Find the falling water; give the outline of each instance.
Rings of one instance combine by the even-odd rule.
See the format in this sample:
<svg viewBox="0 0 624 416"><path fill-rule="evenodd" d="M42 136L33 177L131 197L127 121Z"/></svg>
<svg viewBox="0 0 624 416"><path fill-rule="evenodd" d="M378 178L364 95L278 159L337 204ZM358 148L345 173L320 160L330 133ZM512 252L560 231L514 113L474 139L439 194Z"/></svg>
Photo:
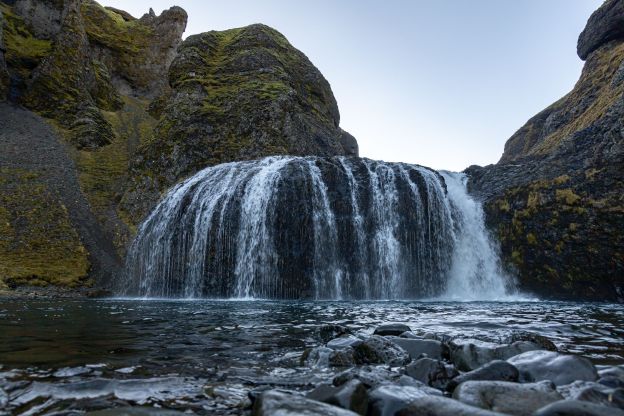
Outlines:
<svg viewBox="0 0 624 416"><path fill-rule="evenodd" d="M435 171L419 166L355 158L271 157L265 159L224 164L205 169L171 189L141 226L128 255L126 274L116 289L120 295L155 297L311 298L320 299L400 299L444 297L456 299L499 299L507 294L509 282L501 271L496 248L485 230L482 207L467 194L464 175Z"/></svg>

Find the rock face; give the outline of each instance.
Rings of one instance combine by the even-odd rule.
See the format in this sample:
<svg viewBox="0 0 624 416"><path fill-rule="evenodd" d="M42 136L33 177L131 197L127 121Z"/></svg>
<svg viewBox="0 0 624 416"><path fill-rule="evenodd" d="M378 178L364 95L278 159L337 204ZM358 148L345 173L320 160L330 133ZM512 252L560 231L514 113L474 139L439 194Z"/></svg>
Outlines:
<svg viewBox="0 0 624 416"><path fill-rule="evenodd" d="M90 213L75 221L70 211L68 236L78 235L78 246L87 251L79 258L90 258L72 282L86 282L85 273L101 282L97 264L105 265L113 273L117 270L137 226L166 187L210 164L274 154L321 155L357 155L357 141L339 127L338 108L328 83L308 59L275 30L261 25L221 32L211 32L191 37L181 44L187 18L186 11L174 6L157 17L151 10L139 19L121 10L104 7L91 0L14 0L0 3L0 101L7 100L21 105L43 117L58 133L57 141L68 146L74 163L66 168L79 184L64 184L61 194L85 196ZM31 281L58 282L54 270L46 271L44 262ZM30 282L10 272L0 276L13 284ZM102 250L94 248L99 245L116 249L99 260ZM57 231L66 230L54 221L41 225ZM4 125L12 125L12 112L2 112ZM20 154L30 154L25 143L12 150ZM11 180L6 186L21 186L13 176L5 175ZM18 137L20 132L7 130L6 135ZM86 228L92 231L93 239L84 237Z"/></svg>
<svg viewBox="0 0 624 416"><path fill-rule="evenodd" d="M517 272L522 289L550 298L603 300L615 301L624 300L624 236L621 231L624 227L624 140L622 134L624 110L624 39L621 35L624 1L606 1L593 15L579 39L579 54L586 62L580 79L570 93L531 119L508 140L501 160L494 166L468 168L471 192L484 200L488 224L500 239L503 255L511 269Z"/></svg>
<svg viewBox="0 0 624 416"><path fill-rule="evenodd" d="M357 141L340 129L338 108L328 82L303 54L292 46L282 34L267 26L257 24L246 27L219 32L209 32L188 37L180 47L169 74L172 91L159 98L158 104L152 107L153 111L162 114L152 141L142 148L133 166L134 185L124 198L124 205L134 220L138 221L157 200L162 190L205 167L225 162L250 159L279 154L328 156L335 155L357 155ZM144 201L140 209L136 211L136 201Z"/></svg>

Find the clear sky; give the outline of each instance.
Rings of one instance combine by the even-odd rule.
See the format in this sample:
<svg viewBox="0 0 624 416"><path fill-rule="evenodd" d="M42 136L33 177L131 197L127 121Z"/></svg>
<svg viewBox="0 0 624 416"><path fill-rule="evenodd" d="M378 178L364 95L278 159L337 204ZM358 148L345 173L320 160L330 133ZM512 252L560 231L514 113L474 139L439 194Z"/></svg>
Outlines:
<svg viewBox="0 0 624 416"><path fill-rule="evenodd" d="M342 127L358 139L361 156L383 160L416 163L440 169L461 170L472 164L484 165L496 162L502 153L505 141L532 116L570 91L580 74L583 62L576 56L576 41L592 11L599 7L602 0L318 0L312 1L294 0L101 0L102 4L123 9L139 17L151 7L158 13L176 3L189 13L189 21L185 35L262 23L274 27L286 36L294 46L303 51L330 82L340 108Z"/></svg>

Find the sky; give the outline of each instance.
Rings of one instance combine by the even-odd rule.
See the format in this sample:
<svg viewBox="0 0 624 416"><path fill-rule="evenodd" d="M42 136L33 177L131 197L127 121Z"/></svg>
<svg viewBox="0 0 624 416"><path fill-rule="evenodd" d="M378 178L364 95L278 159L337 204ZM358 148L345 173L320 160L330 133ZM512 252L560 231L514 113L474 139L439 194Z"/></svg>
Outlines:
<svg viewBox="0 0 624 416"><path fill-rule="evenodd" d="M317 66L331 85L341 113L341 127L357 137L361 156L386 161L415 163L438 169L461 170L472 164L485 165L497 162L503 151L505 141L531 117L570 91L579 77L583 63L576 54L577 39L591 13L600 6L603 0L319 0L313 1L293 0L100 0L101 4L119 8L139 17L152 7L157 14L173 5L181 6L188 12L189 20L185 35L244 26L254 23L264 23L280 31Z"/></svg>

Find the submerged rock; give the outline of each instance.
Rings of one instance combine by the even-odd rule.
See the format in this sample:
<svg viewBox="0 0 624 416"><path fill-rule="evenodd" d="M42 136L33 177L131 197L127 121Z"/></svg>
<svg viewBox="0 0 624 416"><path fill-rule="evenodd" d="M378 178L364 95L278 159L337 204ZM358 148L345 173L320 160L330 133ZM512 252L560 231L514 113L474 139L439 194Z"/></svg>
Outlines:
<svg viewBox="0 0 624 416"><path fill-rule="evenodd" d="M447 388L451 392L460 384L467 381L500 381L517 382L519 377L519 373L518 369L508 362L499 360L495 360L476 369L458 376L449 381Z"/></svg>
<svg viewBox="0 0 624 416"><path fill-rule="evenodd" d="M393 323L389 324L379 325L374 331L374 335L387 336L398 336L406 332L411 331L410 327L406 325L397 323Z"/></svg>
<svg viewBox="0 0 624 416"><path fill-rule="evenodd" d="M458 372L451 366L447 365L441 361L428 358L422 358L406 366L404 370L405 374L432 387L440 389L445 389L452 378L458 375Z"/></svg>
<svg viewBox="0 0 624 416"><path fill-rule="evenodd" d="M363 342L362 339L356 337L351 335L341 336L342 337L335 338L326 343L326 347L334 350L357 346L358 345Z"/></svg>
<svg viewBox="0 0 624 416"><path fill-rule="evenodd" d="M255 402L253 408L252 416L293 416L297 415L318 416L357 416L357 413L321 402L309 399L302 396L287 392L275 390L270 390L261 394Z"/></svg>
<svg viewBox="0 0 624 416"><path fill-rule="evenodd" d="M374 335L353 346L355 361L358 364L387 364L393 366L398 366L406 364L410 361L410 356L405 350L384 337L376 335Z"/></svg>
<svg viewBox="0 0 624 416"><path fill-rule="evenodd" d="M414 359L420 358L423 354L430 358L437 359L442 359L446 348L441 342L436 340L407 338L392 336L393 337L386 337L391 341L407 351L411 358Z"/></svg>
<svg viewBox="0 0 624 416"><path fill-rule="evenodd" d="M610 407L601 406L596 404L577 400L564 400L555 402L544 407L535 412L533 416L624 416L624 411Z"/></svg>
<svg viewBox="0 0 624 416"><path fill-rule="evenodd" d="M530 415L536 410L548 404L562 399L563 398L557 391L551 382L544 382L523 384L499 381L466 381L458 386L453 393L453 398L470 405L489 410L521 416Z"/></svg>
<svg viewBox="0 0 624 416"><path fill-rule="evenodd" d="M594 381L598 378L596 369L590 361L583 357L572 355L567 355L549 351L538 350L523 353L506 360L515 366L520 371L520 381L532 381L549 380L558 385L563 385L571 383L578 380L585 381Z"/></svg>

